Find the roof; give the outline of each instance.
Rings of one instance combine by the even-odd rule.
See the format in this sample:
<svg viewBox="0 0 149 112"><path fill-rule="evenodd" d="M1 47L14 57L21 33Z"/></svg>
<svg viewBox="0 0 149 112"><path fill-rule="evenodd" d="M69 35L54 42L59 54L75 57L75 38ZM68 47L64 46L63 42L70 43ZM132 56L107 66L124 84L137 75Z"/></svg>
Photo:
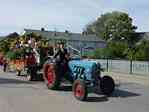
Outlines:
<svg viewBox="0 0 149 112"><path fill-rule="evenodd" d="M24 29L24 30L26 34L35 33L42 36L43 37L49 39L63 39L67 40L82 41L87 41L102 42L106 42L95 35L84 35L86 34L82 35L81 33L71 33L67 32L66 34L66 32L62 32L48 31L35 30L31 29Z"/></svg>
<svg viewBox="0 0 149 112"><path fill-rule="evenodd" d="M135 34L137 34L139 38L140 36L140 40L141 39L149 40L149 32L138 32Z"/></svg>

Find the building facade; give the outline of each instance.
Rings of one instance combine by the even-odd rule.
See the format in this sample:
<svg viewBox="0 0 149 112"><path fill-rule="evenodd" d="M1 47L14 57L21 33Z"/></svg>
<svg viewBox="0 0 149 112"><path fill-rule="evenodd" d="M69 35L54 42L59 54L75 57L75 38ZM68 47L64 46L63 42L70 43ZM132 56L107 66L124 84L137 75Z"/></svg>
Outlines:
<svg viewBox="0 0 149 112"><path fill-rule="evenodd" d="M97 48L102 48L106 47L106 42L101 39L95 35L90 35L78 33L71 33L67 31L63 32L49 31L45 31L43 28L40 30L24 29L24 33L27 34L29 34L34 33L43 37L44 38L48 39L51 44L54 43L59 40L65 40L67 44L80 51L85 50L93 50Z"/></svg>

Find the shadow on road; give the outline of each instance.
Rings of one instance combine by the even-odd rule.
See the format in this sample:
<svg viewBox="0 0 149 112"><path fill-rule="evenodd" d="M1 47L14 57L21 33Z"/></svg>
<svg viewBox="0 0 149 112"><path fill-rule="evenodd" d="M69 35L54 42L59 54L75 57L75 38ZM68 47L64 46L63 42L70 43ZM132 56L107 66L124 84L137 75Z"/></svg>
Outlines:
<svg viewBox="0 0 149 112"><path fill-rule="evenodd" d="M101 96L97 97L88 97L86 101L87 102L104 102L108 101L108 97L104 96Z"/></svg>
<svg viewBox="0 0 149 112"><path fill-rule="evenodd" d="M112 95L111 97L121 97L121 98L134 97L141 96L141 94L128 91L119 89L116 89Z"/></svg>
<svg viewBox="0 0 149 112"><path fill-rule="evenodd" d="M116 88L112 95L109 97L119 97L123 98L132 97L141 96L141 94L133 92L127 91L128 90L124 90L117 88ZM61 85L57 91L71 92L72 90L72 85L62 85L62 87ZM101 92L96 92L98 93L94 92L98 95L101 95ZM94 98L88 99L90 100L97 99L93 97ZM100 101L100 98L99 99Z"/></svg>
<svg viewBox="0 0 149 112"><path fill-rule="evenodd" d="M62 87L61 85L57 91L58 91L71 92L72 90L72 86L71 85L67 85L67 86L62 85Z"/></svg>
<svg viewBox="0 0 149 112"><path fill-rule="evenodd" d="M32 84L32 82L20 80L19 79L5 78L0 78L0 84Z"/></svg>
<svg viewBox="0 0 149 112"><path fill-rule="evenodd" d="M103 102L108 101L108 97L99 95L99 97L95 96L91 96L91 98L89 95L86 101L84 102ZM71 92L72 92L72 86L71 85L67 85L67 86L62 85L62 87L61 85L57 91Z"/></svg>

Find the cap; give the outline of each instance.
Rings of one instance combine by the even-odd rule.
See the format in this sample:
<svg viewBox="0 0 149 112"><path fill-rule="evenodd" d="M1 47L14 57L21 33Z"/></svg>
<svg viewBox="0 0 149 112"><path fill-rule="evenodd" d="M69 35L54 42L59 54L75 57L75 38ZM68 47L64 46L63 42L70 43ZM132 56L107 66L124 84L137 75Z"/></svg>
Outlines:
<svg viewBox="0 0 149 112"><path fill-rule="evenodd" d="M58 41L57 44L63 44L64 46L65 43L61 41Z"/></svg>

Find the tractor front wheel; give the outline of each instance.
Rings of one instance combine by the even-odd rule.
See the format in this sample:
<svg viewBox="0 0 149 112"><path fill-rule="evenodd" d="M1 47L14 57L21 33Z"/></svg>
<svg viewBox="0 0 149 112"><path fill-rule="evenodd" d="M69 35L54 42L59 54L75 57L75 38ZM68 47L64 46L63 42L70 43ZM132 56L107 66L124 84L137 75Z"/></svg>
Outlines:
<svg viewBox="0 0 149 112"><path fill-rule="evenodd" d="M84 81L83 80L79 80L79 79L75 81L73 85L73 91L75 98L81 101L82 101L86 100L88 93L86 85Z"/></svg>
<svg viewBox="0 0 149 112"><path fill-rule="evenodd" d="M115 84L113 79L111 78L113 77L107 76L103 76L101 79L100 83L100 87L101 91L104 95L109 95L107 96L111 95L115 88Z"/></svg>

